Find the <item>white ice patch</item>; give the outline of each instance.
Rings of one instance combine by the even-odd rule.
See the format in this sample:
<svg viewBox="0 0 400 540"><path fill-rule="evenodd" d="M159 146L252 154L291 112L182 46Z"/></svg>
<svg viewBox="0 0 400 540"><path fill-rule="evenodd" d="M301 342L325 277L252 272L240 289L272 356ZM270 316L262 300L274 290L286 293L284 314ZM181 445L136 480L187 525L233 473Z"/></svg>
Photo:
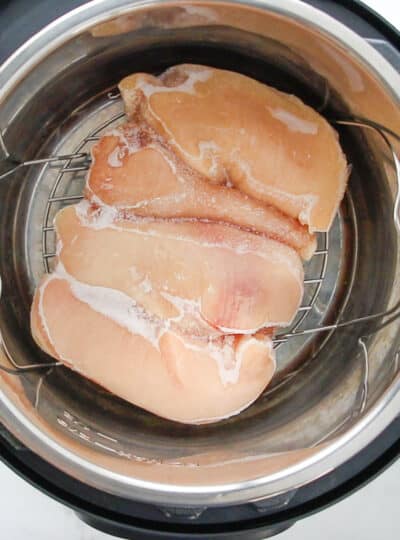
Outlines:
<svg viewBox="0 0 400 540"><path fill-rule="evenodd" d="M242 355L238 354L234 347L234 336L224 336L222 345L216 344L211 341L209 343L210 354L217 364L221 381L224 386L237 383L239 378L242 361Z"/></svg>
<svg viewBox="0 0 400 540"><path fill-rule="evenodd" d="M138 334L150 342L156 348L158 348L159 329L146 315L143 309L138 306L130 297L119 291L109 288L89 286L76 281L71 284L71 289L75 297L79 300L89 305L92 309L115 322L126 329L133 334Z"/></svg>
<svg viewBox="0 0 400 540"><path fill-rule="evenodd" d="M119 128L113 128L107 131L104 136L112 136L117 138L123 147L127 149L129 153L133 153L141 149L142 145L141 146L139 137L140 133L140 127L131 125L126 130Z"/></svg>
<svg viewBox="0 0 400 540"><path fill-rule="evenodd" d="M299 214L298 218L301 224L305 225L309 225L311 220L311 213L316 203L315 202L312 204L307 204L304 209L302 209L299 213ZM310 231L313 232L312 228L310 228Z"/></svg>
<svg viewBox="0 0 400 540"><path fill-rule="evenodd" d="M146 294L152 291L152 284L149 278L147 277L139 283L139 286L142 292L143 292Z"/></svg>
<svg viewBox="0 0 400 540"><path fill-rule="evenodd" d="M59 278L64 279L69 283L72 293L76 299L88 305L91 309L113 321L133 334L139 335L151 343L159 351L159 341L164 332L168 330L169 321L158 321L148 316L145 310L126 294L111 288L90 285L80 282L67 273L62 263L58 263L57 267L49 279L42 287L39 292L39 314L46 334L51 344L55 348L50 331L47 325L43 307L43 289L51 280ZM240 345L234 350L234 336L224 336L221 343L208 339L205 346L204 340L199 341L200 345L196 345L195 339L182 340L186 348L209 356L216 362L221 382L224 386L237 383L239 378L244 349L248 344ZM198 314L199 301L189 301L164 293L162 294L181 310L181 314L175 320L180 318L189 313ZM146 280L143 281L146 287Z"/></svg>
<svg viewBox="0 0 400 540"><path fill-rule="evenodd" d="M125 153L121 147L117 145L113 151L109 154L107 162L108 162L108 165L114 168L121 167L123 163L120 161L124 158L125 154Z"/></svg>
<svg viewBox="0 0 400 540"><path fill-rule="evenodd" d="M316 135L318 132L318 124L314 122L310 122L303 119L293 114L286 110L278 108L267 107L273 117L277 119L286 125L290 131L294 132L298 132L309 135Z"/></svg>
<svg viewBox="0 0 400 540"><path fill-rule="evenodd" d="M200 299L195 299L193 300L181 298L181 297L162 291L161 294L164 298L170 302L173 306L177 308L179 315L172 320L177 321L181 321L185 314L199 315L201 307Z"/></svg>
<svg viewBox="0 0 400 540"><path fill-rule="evenodd" d="M204 347L204 340L200 339L201 345L196 344L196 340L185 341L185 347L196 352L209 355L215 362L217 366L221 382L223 386L230 384L236 384L239 378L242 361L242 354L240 346L235 349L235 340L234 336L220 336L217 338L207 338L207 345ZM198 320L198 324L203 324L206 328L208 324L201 316L201 304L200 299L190 300L185 299L163 292L162 295L174 305L179 310L179 315L171 320L177 322L181 320L185 317L191 316Z"/></svg>
<svg viewBox="0 0 400 540"><path fill-rule="evenodd" d="M144 309L140 306L129 296L117 290L106 287L94 286L82 283L66 272L63 265L59 262L53 275L55 277L61 277L69 282L72 293L78 300L87 304L95 311L110 319L133 334L139 335L150 342L157 350L159 347L159 339L163 331L160 324L147 315Z"/></svg>
<svg viewBox="0 0 400 540"><path fill-rule="evenodd" d="M188 243L194 245L204 248L214 248L225 249L240 255L244 255L250 254L261 258L269 262L278 262L287 265L301 284L304 276L298 270L302 267L294 264L292 259L296 257L295 251L285 245L270 239L252 236L233 229L239 238L230 243L222 241L212 242L186 235L161 232L157 230L157 223L154 223L154 229L148 218L136 218L137 227L124 227L118 220L118 211L116 208L105 206L98 208L95 212L88 215L87 210L91 208L87 201L81 201L76 207L76 211L82 225L96 230L105 228L137 235L162 239L163 241L172 240ZM191 221L184 219L175 219L175 223ZM140 224L150 223L148 227L141 229ZM256 246L254 244L256 238L260 245ZM289 262L293 263L288 265Z"/></svg>
<svg viewBox="0 0 400 540"><path fill-rule="evenodd" d="M169 166L171 170L178 178L182 183L182 178L179 176L176 164L167 151L164 150L161 145L153 141L143 145L140 141L140 127L130 127L128 132L126 135L123 129L114 128L106 133L105 136L112 136L118 138L119 142L116 148L108 155L108 163L110 166L115 168L123 166L122 160L126 157L134 154L144 149L151 149L160 153L165 161Z"/></svg>
<svg viewBox="0 0 400 540"><path fill-rule="evenodd" d="M213 141L201 141L198 143L199 155L196 159L196 161L202 161L208 158L212 161L208 171L208 175L215 178L218 172L218 168L219 162L218 153L222 154L220 147Z"/></svg>
<svg viewBox="0 0 400 540"><path fill-rule="evenodd" d="M163 93L180 92L195 95L196 93L195 87L196 83L208 81L212 74L212 70L206 68L190 70L190 68L184 72L187 76L186 80L182 83L172 87L168 87L163 85L152 84L146 81L139 81L137 88L141 90L147 98L156 93Z"/></svg>
<svg viewBox="0 0 400 540"><path fill-rule="evenodd" d="M251 338L241 341L236 347L234 356L231 351L233 344L233 342L226 341L231 337L228 336L224 338L224 344L221 351L215 350L213 354L216 361L217 361L220 375L223 384L234 384L238 382L240 374L240 370L243 362L245 351L251 344L256 344L259 346L267 346L269 354L274 361L275 362L272 349L272 341L269 339L262 343L258 340Z"/></svg>
<svg viewBox="0 0 400 540"><path fill-rule="evenodd" d="M98 208L94 209L93 208L88 200L84 199L75 206L75 211L82 225L98 230L111 227L116 219L118 218L118 210L114 207L105 204L93 194L91 197L91 202L98 205Z"/></svg>
<svg viewBox="0 0 400 540"><path fill-rule="evenodd" d="M247 339L235 347L235 340L234 336L223 336L222 343L211 339L209 339L206 351L214 360L217 365L221 382L225 387L229 384L237 384L239 379L242 364L246 348L251 344L255 343L261 346L267 346L269 354L274 361L272 347L272 343L270 339L261 343L260 341L252 338ZM204 352L204 349L192 342L185 346L199 352Z"/></svg>
<svg viewBox="0 0 400 540"><path fill-rule="evenodd" d="M141 146L139 140L139 129L135 127L129 127L129 133L126 135L123 129L114 128L106 132L104 136L115 137L119 140L118 144L110 154L107 161L109 166L115 168L121 167L124 163L122 161L126 155L130 155L140 150Z"/></svg>
<svg viewBox="0 0 400 540"><path fill-rule="evenodd" d="M178 312L178 315L167 320L166 323L169 329L171 323L179 324L186 318L186 322L195 321L196 327L202 329L207 332L215 334L215 330L205 321L201 315L201 303L200 299L185 299L162 290L161 295L175 307Z"/></svg>
<svg viewBox="0 0 400 540"><path fill-rule="evenodd" d="M299 216L299 221L305 225L311 225L309 223L312 211L319 200L318 196L314 194L292 194L261 182L253 176L250 165L239 158L237 150L233 150L231 154L231 160L237 164L245 176L249 185L253 188L255 192L268 197L273 197L285 203L289 202L296 207L302 207ZM314 231L310 226L310 232Z"/></svg>

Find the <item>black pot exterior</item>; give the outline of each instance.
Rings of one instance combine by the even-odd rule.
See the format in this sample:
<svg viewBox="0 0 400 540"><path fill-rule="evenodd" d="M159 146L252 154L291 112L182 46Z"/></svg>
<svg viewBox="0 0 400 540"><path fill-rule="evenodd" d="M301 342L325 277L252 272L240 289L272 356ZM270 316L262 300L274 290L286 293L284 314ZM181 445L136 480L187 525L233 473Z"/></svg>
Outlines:
<svg viewBox="0 0 400 540"><path fill-rule="evenodd" d="M400 452L400 416L371 444L351 460L329 474L284 496L239 506L192 509L157 508L151 505L123 499L101 492L77 481L56 469L21 445L18 441L0 426L0 459L26 480L45 493L75 510L81 519L90 525L112 535L139 540L183 539L192 540L199 538L241 540L259 540L278 534L292 525L298 520L324 508L347 496L372 479L395 460ZM33 4L27 0L15 0L3 4L0 8L2 30L0 38L0 62L38 30L67 11L85 3L81 0L59 2L40 0ZM361 3L343 0L336 1L309 0L310 4L332 15L364 37L377 38L392 45L389 61L400 71L400 38L395 29ZM384 47L380 52L385 53Z"/></svg>

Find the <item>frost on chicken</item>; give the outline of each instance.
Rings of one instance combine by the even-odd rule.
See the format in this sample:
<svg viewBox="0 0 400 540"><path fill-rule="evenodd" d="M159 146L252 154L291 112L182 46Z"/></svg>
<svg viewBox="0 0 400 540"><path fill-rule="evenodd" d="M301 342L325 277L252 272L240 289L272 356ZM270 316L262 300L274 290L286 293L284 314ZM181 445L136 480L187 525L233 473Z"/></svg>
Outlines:
<svg viewBox="0 0 400 540"><path fill-rule="evenodd" d="M192 424L214 422L239 413L257 399L272 378L276 367L272 341L274 328L291 324L303 297L303 270L301 259L309 259L317 247L314 232L328 229L345 190L348 169L335 132L320 115L295 98L238 74L202 66L184 65L173 67L158 77L141 73L127 77L119 84L128 118L125 123L109 131L92 147L92 163L87 180L84 199L78 204L61 210L54 219L57 238L57 263L53 273L43 278L35 293L31 313L32 335L40 347L52 356L127 401L170 420Z"/></svg>

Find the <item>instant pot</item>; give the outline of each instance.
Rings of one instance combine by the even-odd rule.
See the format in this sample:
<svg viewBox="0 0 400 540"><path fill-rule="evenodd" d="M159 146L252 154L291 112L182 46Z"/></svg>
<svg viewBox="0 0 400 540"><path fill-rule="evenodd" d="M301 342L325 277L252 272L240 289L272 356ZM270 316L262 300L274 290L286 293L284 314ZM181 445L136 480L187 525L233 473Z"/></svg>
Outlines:
<svg viewBox="0 0 400 540"><path fill-rule="evenodd" d="M13 0L0 5L0 72L0 175L12 171L0 180L0 336L0 458L17 473L50 496L74 509L85 522L108 533L132 539L197 538L262 539L279 533L299 520L343 498L380 473L400 452L400 320L397 316L400 298L399 217L399 181L394 154L398 154L400 135L400 43L397 31L362 4L354 1L241 0L189 1L150 0L36 1ZM182 62L205 64L241 72L297 96L323 114L335 127L352 169L348 190L330 232L319 235L317 253L305 266L305 298L290 333L276 343L278 370L271 385L251 407L237 416L212 425L186 426L160 419L119 399L64 367L58 366L34 345L29 328L29 310L34 288L43 272L51 270L56 250L53 217L60 207L80 199L87 171L90 146L105 131L123 119L123 107L116 86L121 77L136 71L158 72Z"/></svg>

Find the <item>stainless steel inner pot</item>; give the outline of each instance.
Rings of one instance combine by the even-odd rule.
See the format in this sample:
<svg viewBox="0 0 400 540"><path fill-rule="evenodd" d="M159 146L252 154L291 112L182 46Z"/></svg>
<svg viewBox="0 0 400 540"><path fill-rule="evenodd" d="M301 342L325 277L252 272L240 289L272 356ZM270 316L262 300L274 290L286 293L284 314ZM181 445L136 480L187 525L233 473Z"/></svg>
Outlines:
<svg viewBox="0 0 400 540"><path fill-rule="evenodd" d="M168 422L122 401L64 367L17 376L0 373L0 421L23 443L52 464L85 483L122 497L171 505L215 505L240 503L290 492L337 467L372 441L400 412L400 381L398 365L400 325L397 321L377 332L372 322L334 331L301 336L277 345L278 370L273 382L253 406L238 416L214 425L191 427ZM40 32L13 55L0 70L0 125L6 146L14 156L24 159L88 150L96 137L111 125L123 121L122 103L114 89L120 78L134 71L158 72L175 63L194 62L235 70L294 94L322 112L328 119L362 117L374 120L400 133L400 77L370 44L330 17L294 0L188 2L108 0L97 0L69 13ZM390 156L378 135L358 128L340 129L340 140L352 166L350 185L330 233L319 237L318 252L306 266L305 298L294 325L299 330L384 311L399 299L400 263L397 250L398 236L392 217L397 184ZM34 344L29 331L29 311L34 287L43 272L51 269L55 243L52 220L57 209L80 198L87 166L82 159L22 169L0 183L0 273L2 281L0 324L2 340L1 363L29 364L49 360Z"/></svg>

